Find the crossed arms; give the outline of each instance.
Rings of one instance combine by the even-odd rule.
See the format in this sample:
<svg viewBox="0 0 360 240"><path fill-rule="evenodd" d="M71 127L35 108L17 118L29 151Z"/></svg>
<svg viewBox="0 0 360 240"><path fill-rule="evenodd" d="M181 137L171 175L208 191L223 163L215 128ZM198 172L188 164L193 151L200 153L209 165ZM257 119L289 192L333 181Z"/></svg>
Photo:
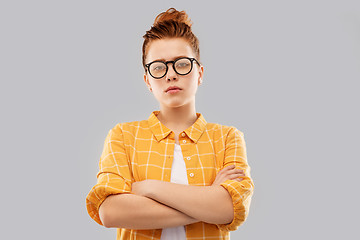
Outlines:
<svg viewBox="0 0 360 240"><path fill-rule="evenodd" d="M215 180L211 186L192 186L154 180L149 180L134 182L132 174L129 168L130 164L125 145L121 125L110 130L104 144L104 148L99 165L98 182L91 190L86 199L86 204L89 215L98 223L107 227L134 229L157 229L185 225L198 222L205 222L211 224L216 224L221 231L234 231L244 222L249 212L250 203L254 188L246 158L246 148L243 133L233 127L229 128L226 134L223 163L224 169L217 173ZM230 168L231 164L235 165L237 170Z"/></svg>
<svg viewBox="0 0 360 240"><path fill-rule="evenodd" d="M235 168L235 165L230 165L221 170L217 175L215 180L211 186L197 186L185 185L155 180L148 180L132 183L132 194L121 194L111 195L106 198L99 208L99 214L101 221L105 227L125 228L132 229L157 229L185 225L201 221L213 224L226 224L231 222L234 216L232 200L228 192L220 184L227 180L231 180L242 181L241 176L245 176L243 170Z"/></svg>

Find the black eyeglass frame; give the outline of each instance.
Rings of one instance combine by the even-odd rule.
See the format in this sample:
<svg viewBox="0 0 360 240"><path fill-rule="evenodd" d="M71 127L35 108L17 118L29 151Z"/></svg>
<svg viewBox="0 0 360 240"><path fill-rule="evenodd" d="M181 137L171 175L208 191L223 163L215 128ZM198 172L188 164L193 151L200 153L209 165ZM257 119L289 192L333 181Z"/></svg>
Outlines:
<svg viewBox="0 0 360 240"><path fill-rule="evenodd" d="M186 75L190 73L192 71L193 67L193 61L194 61L200 66L202 65L194 58L185 57L181 57L173 61L158 61L158 60L151 62L147 64L145 64L145 67L151 76L156 79L160 79L164 77L167 74L168 70L168 63L172 63L172 66L175 72L179 75ZM184 74L181 74L176 71L175 67L174 67L176 62L183 59L187 59L190 60L191 64L191 67L188 73ZM151 74L150 69L150 65L157 62L164 63L166 67L166 70L163 76L159 77L155 77Z"/></svg>

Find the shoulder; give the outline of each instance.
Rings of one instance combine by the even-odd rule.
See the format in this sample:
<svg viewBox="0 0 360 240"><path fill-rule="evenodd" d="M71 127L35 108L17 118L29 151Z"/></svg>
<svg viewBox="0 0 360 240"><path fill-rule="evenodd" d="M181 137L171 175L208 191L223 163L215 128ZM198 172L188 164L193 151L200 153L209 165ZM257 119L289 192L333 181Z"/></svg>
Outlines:
<svg viewBox="0 0 360 240"><path fill-rule="evenodd" d="M109 130L109 133L116 134L114 135L119 135L134 136L139 134L140 133L145 131L146 133L149 129L149 125L147 120L138 120L140 121L123 122L117 123L114 127Z"/></svg>
<svg viewBox="0 0 360 240"><path fill-rule="evenodd" d="M245 147L245 142L244 133L237 128L238 127L232 126L224 125L216 123L208 123L207 129L208 127L210 134L208 134L213 140L215 143L220 144L220 146L226 149L228 149L231 147Z"/></svg>
<svg viewBox="0 0 360 240"><path fill-rule="evenodd" d="M234 126L230 126L217 123L207 123L206 128L207 131L210 132L222 135L222 136L226 136L236 134L240 134L242 137L244 134L244 133Z"/></svg>

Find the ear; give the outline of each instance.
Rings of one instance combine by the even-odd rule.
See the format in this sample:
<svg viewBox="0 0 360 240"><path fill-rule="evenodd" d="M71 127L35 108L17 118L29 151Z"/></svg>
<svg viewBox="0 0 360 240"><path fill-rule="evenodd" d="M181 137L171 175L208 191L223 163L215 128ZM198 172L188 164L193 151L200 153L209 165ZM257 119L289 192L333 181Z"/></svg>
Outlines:
<svg viewBox="0 0 360 240"><path fill-rule="evenodd" d="M144 74L144 81L149 89L150 87L151 89L151 85L150 85L148 77L146 71Z"/></svg>
<svg viewBox="0 0 360 240"><path fill-rule="evenodd" d="M201 65L199 68L199 74L198 81L198 85L201 85L202 83L204 72L204 67Z"/></svg>

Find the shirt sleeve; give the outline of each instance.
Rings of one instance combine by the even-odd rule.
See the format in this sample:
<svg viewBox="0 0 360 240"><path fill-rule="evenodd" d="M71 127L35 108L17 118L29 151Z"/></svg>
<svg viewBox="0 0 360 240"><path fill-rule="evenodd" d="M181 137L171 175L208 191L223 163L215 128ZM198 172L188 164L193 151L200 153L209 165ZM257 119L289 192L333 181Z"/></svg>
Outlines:
<svg viewBox="0 0 360 240"><path fill-rule="evenodd" d="M119 123L114 128L110 130L105 140L103 151L100 158L99 167L99 171L97 174L97 183L88 194L86 198L86 205L88 213L98 224L103 225L99 217L98 209L107 196L114 194L127 193L131 193L131 186L133 179L130 169L131 169L131 165L126 153L123 134Z"/></svg>
<svg viewBox="0 0 360 240"><path fill-rule="evenodd" d="M247 162L246 147L243 133L234 127L231 128L226 139L225 150L224 167L231 165L235 165L237 169L242 169L245 175L242 181L227 180L220 184L228 191L230 195L232 200L234 213L234 217L231 223L227 224L217 224L218 228L224 231L232 231L237 230L238 227L244 223L248 215L252 196L254 189L254 184L251 178L250 173L250 168Z"/></svg>

